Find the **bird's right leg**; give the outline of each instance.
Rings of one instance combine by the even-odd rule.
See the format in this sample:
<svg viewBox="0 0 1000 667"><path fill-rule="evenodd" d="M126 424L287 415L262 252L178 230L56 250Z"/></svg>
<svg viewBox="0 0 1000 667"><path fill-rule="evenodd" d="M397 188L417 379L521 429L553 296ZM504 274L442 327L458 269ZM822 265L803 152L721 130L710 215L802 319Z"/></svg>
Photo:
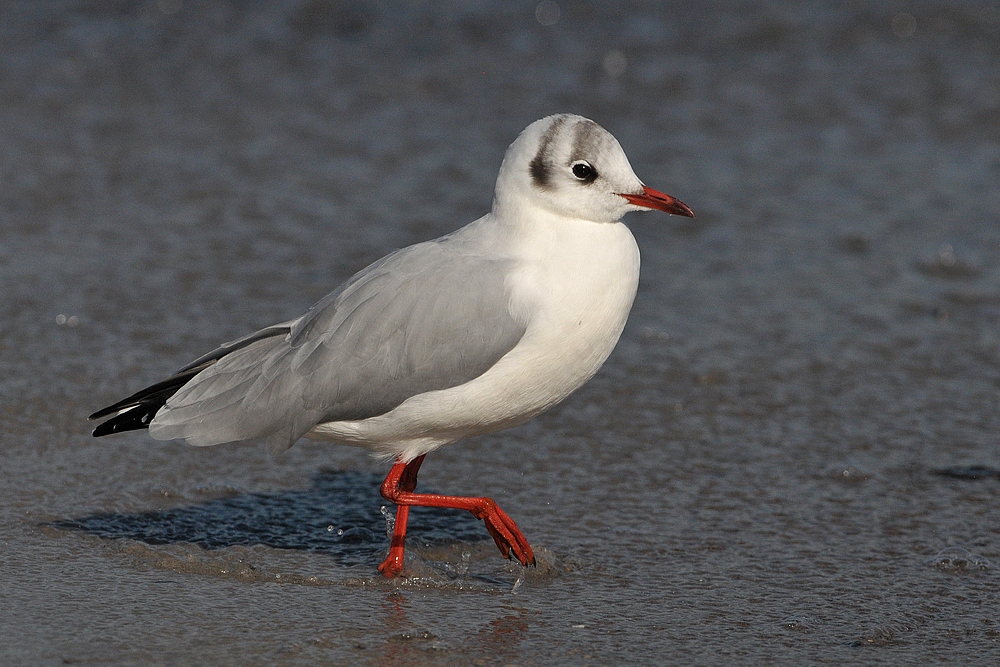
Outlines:
<svg viewBox="0 0 1000 667"><path fill-rule="evenodd" d="M387 577L397 576L402 570L406 524L409 506L418 506L460 509L468 511L483 521L504 558L513 557L523 565L535 565L535 557L527 540L512 519L491 498L454 496L435 494L418 494L413 492L417 482L417 473L424 457L420 456L407 463L398 458L381 486L382 496L397 505L397 516L388 556L378 569Z"/></svg>
<svg viewBox="0 0 1000 667"><path fill-rule="evenodd" d="M400 574L403 568L405 541L409 510L409 505L397 504L396 517L388 555L378 567L378 571L388 578L396 577ZM413 492L416 487L419 468L424 458L423 454L406 464L398 458L383 483L381 490L382 496L391 501L400 491L409 493Z"/></svg>

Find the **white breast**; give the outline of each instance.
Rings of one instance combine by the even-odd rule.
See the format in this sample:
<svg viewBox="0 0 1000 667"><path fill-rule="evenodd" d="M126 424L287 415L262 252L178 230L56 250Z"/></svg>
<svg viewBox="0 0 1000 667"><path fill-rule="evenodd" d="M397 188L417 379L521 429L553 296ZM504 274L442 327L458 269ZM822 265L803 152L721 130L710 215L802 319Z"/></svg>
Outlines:
<svg viewBox="0 0 1000 667"><path fill-rule="evenodd" d="M613 350L622 331L637 290L639 271L639 252L632 234L623 223L596 223L553 216L542 224L536 219L507 238L507 250L517 261L518 269L508 277L512 312L528 326L520 343L482 376L457 387L415 395L387 414L360 421L319 424L307 437L364 445L388 456L402 455L406 460L462 438L516 425L563 400L593 376ZM488 243L497 244L497 238L491 233Z"/></svg>

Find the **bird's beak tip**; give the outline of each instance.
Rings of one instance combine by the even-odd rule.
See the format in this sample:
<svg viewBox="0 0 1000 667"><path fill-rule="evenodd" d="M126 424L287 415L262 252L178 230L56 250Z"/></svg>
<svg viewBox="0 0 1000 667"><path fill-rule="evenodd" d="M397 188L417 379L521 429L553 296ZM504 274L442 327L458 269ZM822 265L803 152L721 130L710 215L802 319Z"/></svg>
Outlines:
<svg viewBox="0 0 1000 667"><path fill-rule="evenodd" d="M676 198L643 185L643 193L619 193L619 195L634 205L650 209L660 210L672 214L692 218L696 217L693 211L686 205Z"/></svg>

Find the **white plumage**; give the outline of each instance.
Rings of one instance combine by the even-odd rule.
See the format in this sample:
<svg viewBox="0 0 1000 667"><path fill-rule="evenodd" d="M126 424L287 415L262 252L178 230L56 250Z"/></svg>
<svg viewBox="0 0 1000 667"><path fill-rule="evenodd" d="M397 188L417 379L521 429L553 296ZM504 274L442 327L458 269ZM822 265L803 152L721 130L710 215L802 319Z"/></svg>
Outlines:
<svg viewBox="0 0 1000 667"><path fill-rule="evenodd" d="M684 203L642 185L615 138L591 120L572 115L555 115L530 124L508 149L498 175L492 212L447 236L396 251L358 273L302 316L230 343L194 361L173 376L94 414L92 418L113 416L94 431L95 436L146 427L155 439L181 439L198 446L263 438L272 451L282 451L304 437L362 446L398 461L383 486L383 495L399 505L393 548L380 570L390 576L400 573L408 505L432 505L467 509L482 518L505 556L512 552L523 563L534 562L530 547L513 522L489 500L412 494L423 454L463 438L516 425L563 400L595 374L617 343L637 291L640 261L635 239L619 219L629 211L651 208L694 217Z"/></svg>

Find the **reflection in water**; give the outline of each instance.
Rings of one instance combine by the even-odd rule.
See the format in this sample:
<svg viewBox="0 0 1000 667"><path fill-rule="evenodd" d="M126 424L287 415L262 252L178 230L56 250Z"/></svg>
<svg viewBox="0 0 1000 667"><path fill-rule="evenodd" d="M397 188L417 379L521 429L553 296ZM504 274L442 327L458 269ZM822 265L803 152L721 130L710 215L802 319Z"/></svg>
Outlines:
<svg viewBox="0 0 1000 667"><path fill-rule="evenodd" d="M390 593L382 604L383 620L385 627L386 642L379 664L396 665L405 664L404 659L410 658L415 651L430 649L438 638L428 630L416 627L408 618L407 610L409 603L405 595L398 591Z"/></svg>
<svg viewBox="0 0 1000 667"><path fill-rule="evenodd" d="M237 545L264 545L277 548L323 552L331 555L339 564L350 565L378 562L387 547L384 520L378 509L384 504L378 492L382 477L373 473L323 470L314 475L310 488L269 493L244 493L172 509L139 513L104 513L53 522L56 527L83 531L106 538L127 538L154 545L180 543L191 543L206 549L220 549ZM478 521L465 512L421 508L413 513L411 533L419 543L436 544L451 540L477 542L483 539Z"/></svg>
<svg viewBox="0 0 1000 667"><path fill-rule="evenodd" d="M409 599L401 591L395 591L387 595L382 605L383 619L387 640L378 665L424 664L420 659L429 652L447 650L450 655L460 654L468 657L470 663L476 658L488 657L490 664L502 664L504 660L515 658L529 628L528 610L504 606L510 613L491 620L474 634L469 634L469 644L462 646L456 646L444 641L429 628L419 626L410 620L409 613L411 606ZM419 618L422 612L418 605L415 615Z"/></svg>
<svg viewBox="0 0 1000 667"><path fill-rule="evenodd" d="M510 609L514 612L492 620L487 628L482 629L478 634L477 639L480 645L482 654L498 658L513 658L517 653L517 648L526 635L529 626L527 609Z"/></svg>

